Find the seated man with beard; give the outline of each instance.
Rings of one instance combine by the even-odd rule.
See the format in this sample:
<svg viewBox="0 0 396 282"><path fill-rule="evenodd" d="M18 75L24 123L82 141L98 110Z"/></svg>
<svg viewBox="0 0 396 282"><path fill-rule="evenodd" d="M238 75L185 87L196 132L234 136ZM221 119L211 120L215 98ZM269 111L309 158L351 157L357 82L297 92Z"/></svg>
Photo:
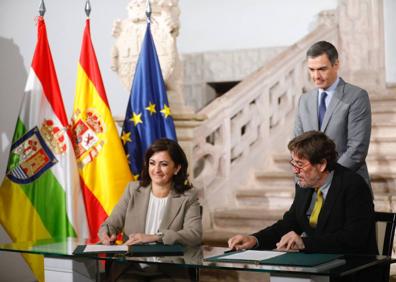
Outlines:
<svg viewBox="0 0 396 282"><path fill-rule="evenodd" d="M290 163L297 180L294 200L289 210L284 214L283 218L271 226L251 235L236 235L228 240L229 247L238 250L255 248L253 249L302 250L308 252L350 254L378 254L375 234L374 205L370 190L366 182L361 176L337 163L337 155L334 142L323 133L318 131L308 131L296 137L289 142L288 147L291 153ZM366 272L364 279L369 277Z"/></svg>

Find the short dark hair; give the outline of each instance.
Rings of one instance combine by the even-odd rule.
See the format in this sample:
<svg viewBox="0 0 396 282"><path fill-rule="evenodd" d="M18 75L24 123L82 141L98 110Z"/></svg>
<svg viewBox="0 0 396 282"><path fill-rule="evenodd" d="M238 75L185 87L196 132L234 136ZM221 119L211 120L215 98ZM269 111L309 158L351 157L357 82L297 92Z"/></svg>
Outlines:
<svg viewBox="0 0 396 282"><path fill-rule="evenodd" d="M328 58L333 66L336 62L338 58L338 54L337 50L334 45L326 41L321 41L314 43L308 50L306 54L307 58L313 58L323 55L321 54L326 54Z"/></svg>
<svg viewBox="0 0 396 282"><path fill-rule="evenodd" d="M318 131L308 131L290 140L288 145L288 149L295 154L300 158L306 159L312 164L318 164L325 160L327 161L326 169L329 171L333 171L337 162L337 155L335 143L328 137L322 132Z"/></svg>
<svg viewBox="0 0 396 282"><path fill-rule="evenodd" d="M152 156L153 155L158 152L167 151L172 159L176 166L180 165L180 169L176 175L174 175L172 179L173 183L173 187L176 192L180 194L192 188L192 184L188 180L188 163L187 158L183 150L177 142L173 140L165 138L161 138L153 142L151 146L147 149L145 153L143 166L141 174L140 182L140 186L146 187L151 183L151 179L149 175L149 161Z"/></svg>

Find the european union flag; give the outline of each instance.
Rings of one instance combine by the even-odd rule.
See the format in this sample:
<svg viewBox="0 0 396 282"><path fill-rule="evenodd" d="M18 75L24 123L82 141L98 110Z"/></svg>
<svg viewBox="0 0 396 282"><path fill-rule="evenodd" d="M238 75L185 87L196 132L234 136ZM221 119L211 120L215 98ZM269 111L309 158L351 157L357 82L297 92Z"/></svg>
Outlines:
<svg viewBox="0 0 396 282"><path fill-rule="evenodd" d="M135 179L139 176L142 168L144 153L149 146L156 140L165 137L171 139L176 140L176 134L173 120L169 106L164 82L161 71L160 65L155 46L152 36L149 22L148 22L135 73L122 130L121 137L126 154L128 158L130 167Z"/></svg>

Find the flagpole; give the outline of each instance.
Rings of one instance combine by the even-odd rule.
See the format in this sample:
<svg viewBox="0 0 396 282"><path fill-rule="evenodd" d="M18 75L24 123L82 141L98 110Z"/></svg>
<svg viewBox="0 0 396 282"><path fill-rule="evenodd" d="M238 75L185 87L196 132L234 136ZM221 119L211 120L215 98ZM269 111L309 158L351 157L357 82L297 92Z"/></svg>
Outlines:
<svg viewBox="0 0 396 282"><path fill-rule="evenodd" d="M42 18L43 17L46 11L46 6L45 8L44 0L41 0L41 2L39 8L39 14Z"/></svg>
<svg viewBox="0 0 396 282"><path fill-rule="evenodd" d="M87 0L85 6L85 12L87 17L91 16L90 15L91 9L91 5L89 0Z"/></svg>
<svg viewBox="0 0 396 282"><path fill-rule="evenodd" d="M147 23L151 23L151 16L152 12L150 0L147 0L146 5L146 11Z"/></svg>

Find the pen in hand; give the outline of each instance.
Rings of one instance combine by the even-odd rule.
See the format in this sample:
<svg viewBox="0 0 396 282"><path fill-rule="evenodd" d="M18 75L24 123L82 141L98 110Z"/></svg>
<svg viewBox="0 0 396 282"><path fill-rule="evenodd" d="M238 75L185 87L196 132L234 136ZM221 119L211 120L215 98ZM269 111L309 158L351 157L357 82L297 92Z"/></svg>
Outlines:
<svg viewBox="0 0 396 282"><path fill-rule="evenodd" d="M108 235L110 245L113 245L114 243L113 239L112 241L111 239L111 235L112 237L109 226L110 225L106 224L107 233L107 237Z"/></svg>

